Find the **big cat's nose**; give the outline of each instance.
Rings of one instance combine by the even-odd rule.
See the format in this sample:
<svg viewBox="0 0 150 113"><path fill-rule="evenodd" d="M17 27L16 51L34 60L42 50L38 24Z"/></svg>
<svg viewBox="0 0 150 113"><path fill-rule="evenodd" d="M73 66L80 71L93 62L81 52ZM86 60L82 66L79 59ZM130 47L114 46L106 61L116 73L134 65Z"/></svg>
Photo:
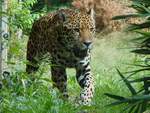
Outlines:
<svg viewBox="0 0 150 113"><path fill-rule="evenodd" d="M92 42L90 41L86 42L83 42L83 43L89 50L91 48Z"/></svg>

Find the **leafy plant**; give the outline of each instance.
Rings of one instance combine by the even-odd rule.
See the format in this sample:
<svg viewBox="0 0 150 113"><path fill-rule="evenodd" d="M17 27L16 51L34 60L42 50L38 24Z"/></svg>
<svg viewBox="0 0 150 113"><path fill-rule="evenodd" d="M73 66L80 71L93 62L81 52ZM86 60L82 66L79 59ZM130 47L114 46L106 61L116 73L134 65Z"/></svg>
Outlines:
<svg viewBox="0 0 150 113"><path fill-rule="evenodd" d="M41 14L42 16L42 13L32 13L31 9L33 5L38 1L34 0L27 0L18 2L17 0L11 0L11 1L8 5L8 9L7 13L3 14L3 15L8 17L9 21L8 26L9 24L10 30L11 31L18 30L18 28L24 30L22 31L26 34L28 34L31 28L32 24L34 21L35 20L40 17Z"/></svg>
<svg viewBox="0 0 150 113"><path fill-rule="evenodd" d="M125 83L131 93L131 96L129 97L120 96L107 93L105 95L118 101L113 102L110 106L124 104L124 103L128 104L124 111L127 110L128 112L129 113L142 113L147 110L150 104L149 102L150 100L150 89L149 91L150 83L150 75L149 77L150 71L149 57L150 51L150 29L149 31L150 25L150 1L148 0L132 0L133 2L131 6L130 7L134 8L137 12L136 14L122 15L112 18L115 19L134 18L141 18L145 21L144 22L137 24L131 24L128 28L127 30L130 31L135 32L140 35L139 37L132 40L133 41L137 43L137 47L133 50L131 52L138 54L144 55L145 56L145 60L140 62L140 64L134 65L140 67L140 69L134 70L126 73L130 75L127 77L125 77L117 68L118 73L122 79ZM135 75L142 72L145 74L141 76L141 78L131 79L131 76ZM141 83L143 84L141 88L137 91L135 87L137 87L134 85L133 87L133 83L141 84Z"/></svg>
<svg viewBox="0 0 150 113"><path fill-rule="evenodd" d="M118 100L114 102L109 105L110 106L118 105L122 104L126 104L126 103L128 104L127 107L124 107L126 108L122 110L124 111L128 110L129 113L144 113L142 112L146 111L148 104L149 106L148 102L150 101L150 92L148 88L149 88L150 84L149 79L150 81L150 77L145 77L137 79L131 81L127 81L129 80L125 78L119 70L118 71L117 69L118 73L125 83L129 90L132 95L131 97L125 97L117 95L109 94L110 93L105 93L105 95L116 100ZM134 87L133 88L132 83L141 83L139 82L143 82L143 84L142 88L138 91L136 91Z"/></svg>

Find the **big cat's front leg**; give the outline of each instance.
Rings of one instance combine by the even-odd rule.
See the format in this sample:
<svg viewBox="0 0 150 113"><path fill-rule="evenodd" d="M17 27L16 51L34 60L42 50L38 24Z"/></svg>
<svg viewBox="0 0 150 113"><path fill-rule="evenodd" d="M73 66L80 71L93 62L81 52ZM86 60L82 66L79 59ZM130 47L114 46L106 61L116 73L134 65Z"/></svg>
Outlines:
<svg viewBox="0 0 150 113"><path fill-rule="evenodd" d="M76 77L79 84L82 89L80 95L80 104L85 105L91 105L91 101L93 96L94 90L93 77L91 72L90 61L87 59L89 59L88 57L83 60L81 61L80 62L76 69L77 73L76 72Z"/></svg>

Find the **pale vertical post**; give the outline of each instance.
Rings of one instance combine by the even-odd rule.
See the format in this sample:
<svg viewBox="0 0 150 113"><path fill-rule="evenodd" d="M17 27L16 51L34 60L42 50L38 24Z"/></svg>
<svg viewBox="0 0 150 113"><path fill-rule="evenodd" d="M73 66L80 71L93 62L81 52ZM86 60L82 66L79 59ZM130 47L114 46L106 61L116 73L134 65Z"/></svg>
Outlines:
<svg viewBox="0 0 150 113"><path fill-rule="evenodd" d="M1 51L2 45L2 17L0 15L0 75L3 75L2 74L2 49ZM0 1L0 12L2 12L2 1ZM1 77L2 76L0 76L0 77Z"/></svg>
<svg viewBox="0 0 150 113"><path fill-rule="evenodd" d="M7 60L7 40L9 35L8 30L8 23L7 25L8 21L8 17L6 15L2 15L0 18L0 75L2 75L4 71L8 71L7 62L6 64ZM0 10L3 12L7 12L7 10L8 0L2 0L1 3L0 7L2 8Z"/></svg>

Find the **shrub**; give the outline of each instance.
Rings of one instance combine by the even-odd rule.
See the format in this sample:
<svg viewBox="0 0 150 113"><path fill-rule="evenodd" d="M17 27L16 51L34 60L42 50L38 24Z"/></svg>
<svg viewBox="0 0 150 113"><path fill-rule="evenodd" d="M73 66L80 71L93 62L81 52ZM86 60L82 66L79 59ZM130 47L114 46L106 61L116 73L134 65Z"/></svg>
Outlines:
<svg viewBox="0 0 150 113"><path fill-rule="evenodd" d="M131 97L127 97L116 95L106 93L107 96L116 100L118 100L113 103L109 105L119 105L125 103L127 104L127 106L124 110L124 111L127 110L128 112L129 113L142 113L149 109L150 101L150 89L149 91L150 83L150 75L149 77L150 71L150 67L149 63L150 59L149 60L150 48L150 31L146 30L146 31L142 29L149 29L150 27L150 18L149 20L150 12L150 1L146 0L132 0L133 2L131 6L132 7L137 11L137 13L128 15L121 15L117 17L114 17L114 19L122 19L132 17L136 18L138 17L143 19L145 21L138 24L131 24L128 28L128 30L133 32L134 31L140 35L141 36L133 40L134 41L138 44L137 45L136 49L132 50L131 52L138 54L141 54L145 56L145 60L143 62L143 60L139 63L134 66L140 67L140 69L134 70L127 72L128 76L126 78L118 69L118 72L122 79L125 83L131 93ZM134 75L140 75L142 71L143 74L145 74L137 78L130 78ZM138 88L138 90L136 90L136 86L132 84L135 83L140 86L141 82L142 83L142 87ZM147 112L149 113L149 111Z"/></svg>
<svg viewBox="0 0 150 113"><path fill-rule="evenodd" d="M9 2L8 6L8 10L6 15L7 15L9 22L8 24L10 32L14 31L17 32L14 30L22 29L23 33L25 34L29 34L30 30L35 19L39 18L42 13L33 13L31 9L32 7L36 2L36 0L28 0L24 1L20 2L22 1L18 2L17 0L11 0L11 2Z"/></svg>

